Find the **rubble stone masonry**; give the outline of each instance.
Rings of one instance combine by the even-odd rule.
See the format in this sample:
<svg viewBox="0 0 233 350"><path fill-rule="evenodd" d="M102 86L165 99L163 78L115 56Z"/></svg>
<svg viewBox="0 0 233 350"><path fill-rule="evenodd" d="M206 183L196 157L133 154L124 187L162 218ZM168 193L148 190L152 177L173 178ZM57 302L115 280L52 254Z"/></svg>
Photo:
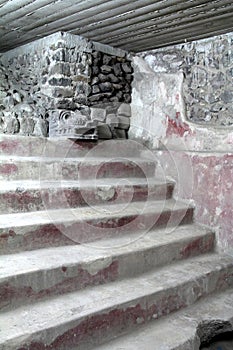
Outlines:
<svg viewBox="0 0 233 350"><path fill-rule="evenodd" d="M68 128L81 119L81 125L86 127L95 126L99 128L99 136L104 138L121 137L125 138L130 124L130 114L129 107L125 106L131 103L131 84L133 77L133 71L128 54L124 51L89 41L78 36L60 32L7 52L0 56L0 133L42 136L47 136L49 123L52 117L52 136L66 133ZM54 114L56 117L59 125L54 126ZM122 114L119 110L127 110L126 114ZM124 123L119 117L127 118ZM64 121L64 111L66 116L66 121ZM80 132L80 123L78 125ZM86 122L82 121L86 118Z"/></svg>

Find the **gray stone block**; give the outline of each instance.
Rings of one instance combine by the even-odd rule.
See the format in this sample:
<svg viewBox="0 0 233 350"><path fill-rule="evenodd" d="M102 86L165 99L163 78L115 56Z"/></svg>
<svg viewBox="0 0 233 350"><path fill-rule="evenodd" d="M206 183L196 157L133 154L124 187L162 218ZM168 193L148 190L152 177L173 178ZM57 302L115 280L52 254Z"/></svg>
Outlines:
<svg viewBox="0 0 233 350"><path fill-rule="evenodd" d="M122 103L119 107L117 113L118 117L119 116L131 117L131 108L130 104Z"/></svg>
<svg viewBox="0 0 233 350"><path fill-rule="evenodd" d="M128 130L130 126L130 118L128 117L122 116L118 116L119 124L118 123L118 128Z"/></svg>
<svg viewBox="0 0 233 350"><path fill-rule="evenodd" d="M110 127L106 124L100 124L97 126L97 130L98 138L101 139L112 139L112 133Z"/></svg>
<svg viewBox="0 0 233 350"><path fill-rule="evenodd" d="M106 117L106 109L102 108L91 108L91 118L92 120L96 120L101 122L105 121Z"/></svg>
<svg viewBox="0 0 233 350"><path fill-rule="evenodd" d="M114 135L116 138L123 139L127 139L127 134L126 130L121 129L117 128L115 128L114 131Z"/></svg>
<svg viewBox="0 0 233 350"><path fill-rule="evenodd" d="M133 69L130 63L131 62L127 62L122 64L122 68L125 73L132 73Z"/></svg>
<svg viewBox="0 0 233 350"><path fill-rule="evenodd" d="M118 127L119 123L119 121L118 117L114 114L111 114L107 115L106 119L106 123L112 127Z"/></svg>

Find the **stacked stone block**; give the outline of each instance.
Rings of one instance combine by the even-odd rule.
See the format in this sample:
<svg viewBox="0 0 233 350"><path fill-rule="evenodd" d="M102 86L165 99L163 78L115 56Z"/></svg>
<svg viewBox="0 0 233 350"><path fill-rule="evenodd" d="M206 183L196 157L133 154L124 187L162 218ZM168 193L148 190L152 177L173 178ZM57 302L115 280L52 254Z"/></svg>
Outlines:
<svg viewBox="0 0 233 350"><path fill-rule="evenodd" d="M52 136L66 134L66 129L70 129L69 116L67 120L67 127L61 130L60 118L66 112L66 116L72 115L72 121L80 119L83 126L83 118L86 118L85 128L93 127L93 119L91 115L91 108L96 107L100 109L106 109L105 118L100 121L96 118L98 124L103 128L103 124L107 124L104 128L109 130L109 136L114 137L127 132L114 133L112 126L112 117L117 115L117 111L121 104L129 104L131 100L131 84L133 73L131 63L126 52L89 41L81 37L65 33L57 33L3 54L0 60L2 70L8 70L2 76L0 83L1 93L0 97L1 113L2 120L9 118L10 122L1 122L1 132L10 133L19 133L25 135L47 136L48 124L52 119ZM58 119L57 127L55 121L55 115ZM128 130L117 126L118 130ZM106 118L109 114L114 116Z"/></svg>
<svg viewBox="0 0 233 350"><path fill-rule="evenodd" d="M40 136L47 136L48 128L48 123L46 119L46 108L47 100L42 98L40 85L41 86L39 70L42 70L43 60L40 66L36 65L38 59L37 55L30 61L30 55L19 55L18 58L10 58L7 66L4 66L0 61L0 133L13 134Z"/></svg>
<svg viewBox="0 0 233 350"><path fill-rule="evenodd" d="M118 102L131 103L131 90L132 74L133 70L130 61L125 57L118 57L102 53L99 51L94 51L92 54L91 81L91 90L89 100L91 105L95 105L101 102Z"/></svg>
<svg viewBox="0 0 233 350"><path fill-rule="evenodd" d="M102 105L102 107L97 106L95 107L91 107L91 118L94 122L96 121L98 125L97 127L98 135L100 139L105 139L118 138L123 139L128 138L128 131L130 126L131 108L129 104L123 103L115 103L111 104Z"/></svg>

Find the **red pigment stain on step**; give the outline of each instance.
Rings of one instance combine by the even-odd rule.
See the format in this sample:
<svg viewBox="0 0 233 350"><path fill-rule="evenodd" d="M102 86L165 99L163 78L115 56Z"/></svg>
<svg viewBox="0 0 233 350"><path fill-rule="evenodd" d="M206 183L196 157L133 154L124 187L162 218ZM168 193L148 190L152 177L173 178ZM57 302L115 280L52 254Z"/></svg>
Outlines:
<svg viewBox="0 0 233 350"><path fill-rule="evenodd" d="M5 283L0 286L0 308L10 305L17 305L21 303L26 300L28 301L37 300L54 295L59 295L81 289L87 286L103 284L109 282L113 281L117 279L119 274L119 266L118 261L114 261L107 267L101 270L99 270L96 274L92 275L84 269L77 267L76 276L72 277L65 277L66 272L69 272L69 268L65 266L62 266L61 269L64 274L62 281L49 288L36 292L29 286L17 287L13 286L9 283ZM44 273L45 277L46 277L46 272Z"/></svg>
<svg viewBox="0 0 233 350"><path fill-rule="evenodd" d="M208 240L203 240L203 238L199 238L193 241L183 248L180 253L183 258L187 258L191 256L195 255L199 253L204 253L210 251L214 246L214 236L212 236L207 239Z"/></svg>
<svg viewBox="0 0 233 350"><path fill-rule="evenodd" d="M30 247L35 248L38 246L43 246L43 244L54 245L61 245L65 243L72 244L74 243L69 239L62 233L63 231L64 226L62 225L58 225L56 226L52 224L46 224L48 225L43 225L37 229L33 231L27 232L23 237L22 247Z"/></svg>
<svg viewBox="0 0 233 350"><path fill-rule="evenodd" d="M182 123L184 122L180 121L180 112L177 112L176 114L176 118L175 120L170 118L167 115L167 127L166 134L167 138L169 136L176 135L182 137L185 135L183 134L192 134L192 132L187 123Z"/></svg>
<svg viewBox="0 0 233 350"><path fill-rule="evenodd" d="M7 231L9 232L5 232L1 233L0 238L0 250L5 250L5 245L6 247L8 243L8 239L9 240L15 237L16 235L16 233L12 230Z"/></svg>
<svg viewBox="0 0 233 350"><path fill-rule="evenodd" d="M11 141L7 140L9 141L4 141L0 142L0 150L1 150L7 153L11 153L15 152L15 151L17 148L19 144L19 142L17 141Z"/></svg>
<svg viewBox="0 0 233 350"><path fill-rule="evenodd" d="M14 164L4 164L0 165L0 174L7 175L13 174L14 173L18 171L18 169L16 165Z"/></svg>
<svg viewBox="0 0 233 350"><path fill-rule="evenodd" d="M75 243L63 234L61 229L52 224L48 224L37 228L36 230L30 231L30 230L23 235L18 235L12 230L4 232L0 235L0 249L5 251L17 251L23 248L25 250L30 250L39 248L43 248L45 245L52 246L59 246L63 244L71 245Z"/></svg>
<svg viewBox="0 0 233 350"><path fill-rule="evenodd" d="M30 210L32 204L33 204L33 208L41 209L42 207L42 203L40 191L34 191L30 192L28 191L24 191L22 188L22 191L11 192L0 194L0 201L5 204L4 205L5 208L10 208L14 212L20 212L28 210Z"/></svg>
<svg viewBox="0 0 233 350"><path fill-rule="evenodd" d="M184 298L177 294L173 294L162 298L155 303L149 306L146 300L143 301L143 305L145 301L145 307L139 304L122 309L116 309L112 310L108 313L91 316L79 324L58 337L50 344L45 345L41 342L35 342L25 345L17 350L48 350L69 349L87 342L91 339L93 345L105 336L106 332L110 333L114 332L120 334L128 330L138 326L138 324L142 324L146 323L153 318L157 318L186 306ZM79 312L78 306L76 310L72 310L74 314Z"/></svg>

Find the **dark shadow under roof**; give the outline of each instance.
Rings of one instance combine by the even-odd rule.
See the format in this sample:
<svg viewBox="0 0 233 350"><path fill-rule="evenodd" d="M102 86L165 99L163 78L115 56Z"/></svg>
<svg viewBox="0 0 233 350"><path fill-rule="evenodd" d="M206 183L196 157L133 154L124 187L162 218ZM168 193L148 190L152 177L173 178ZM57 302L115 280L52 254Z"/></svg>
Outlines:
<svg viewBox="0 0 233 350"><path fill-rule="evenodd" d="M204 1L200 0L163 0L159 1L145 0L113 0L109 1L97 0L87 0L83 1L75 0L0 0L0 53L58 31L66 31L83 36L92 40L131 51L137 52L183 42L199 39L218 34L222 34L233 30L233 0L225 0Z"/></svg>

